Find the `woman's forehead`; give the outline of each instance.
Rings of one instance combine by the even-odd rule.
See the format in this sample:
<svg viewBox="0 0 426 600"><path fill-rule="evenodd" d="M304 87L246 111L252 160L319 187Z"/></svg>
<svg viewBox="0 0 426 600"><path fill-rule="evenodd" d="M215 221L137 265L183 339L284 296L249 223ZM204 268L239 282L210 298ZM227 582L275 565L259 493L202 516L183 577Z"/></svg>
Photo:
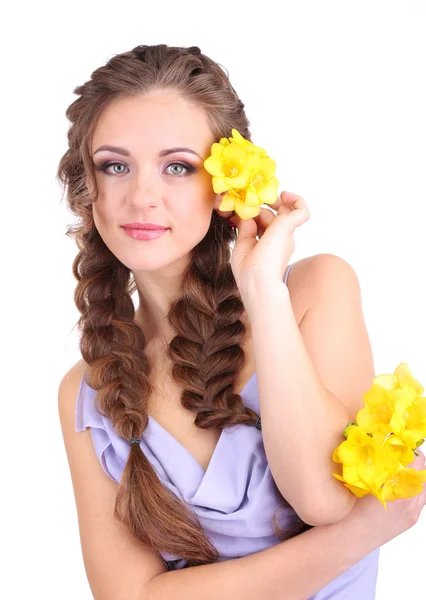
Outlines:
<svg viewBox="0 0 426 600"><path fill-rule="evenodd" d="M160 151L166 148L186 146L191 148L203 156L212 142L212 133L205 113L202 109L178 95L167 93L153 95L118 99L105 108L99 119L92 138L92 151L104 144L121 146L126 148L132 153L139 151L146 147L151 151L156 150Z"/></svg>

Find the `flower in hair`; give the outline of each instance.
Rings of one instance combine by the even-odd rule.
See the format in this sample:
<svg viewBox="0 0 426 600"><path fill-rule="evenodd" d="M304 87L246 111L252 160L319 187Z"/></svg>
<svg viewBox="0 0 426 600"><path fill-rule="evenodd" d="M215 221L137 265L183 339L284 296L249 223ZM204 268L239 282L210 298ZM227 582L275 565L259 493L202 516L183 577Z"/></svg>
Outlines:
<svg viewBox="0 0 426 600"><path fill-rule="evenodd" d="M424 388L412 375L406 363L400 363L393 374L375 376L371 389L364 394L364 407L358 411L355 422L349 423L344 432L345 440L335 450L332 458L334 462L342 464L342 476L333 472L334 477L342 482L354 494L359 497L369 494L376 496L386 509L386 501L412 497L420 493L426 480L426 470L419 471L413 468L407 468L417 454L415 450L422 445L426 436L426 397L422 396Z"/></svg>
<svg viewBox="0 0 426 600"><path fill-rule="evenodd" d="M266 150L245 139L236 129L232 129L232 136L228 138L223 137L211 146L211 154L204 162L204 167L212 176L213 191L218 194L225 192L219 210L224 212L229 211L235 211L242 220L253 218L259 214L261 203L274 204L277 199L279 181L275 176L276 162L268 156Z"/></svg>

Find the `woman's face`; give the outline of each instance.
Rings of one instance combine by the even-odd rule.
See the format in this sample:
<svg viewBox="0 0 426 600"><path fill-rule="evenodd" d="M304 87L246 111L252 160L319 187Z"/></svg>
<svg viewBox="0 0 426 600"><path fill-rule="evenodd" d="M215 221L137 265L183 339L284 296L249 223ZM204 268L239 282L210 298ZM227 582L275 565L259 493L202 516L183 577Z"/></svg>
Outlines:
<svg viewBox="0 0 426 600"><path fill-rule="evenodd" d="M145 96L129 97L116 100L104 110L97 124L92 140L91 153L94 164L99 195L93 206L94 223L104 242L114 255L133 272L158 271L167 267L163 274L177 274L187 263L190 251L205 237L210 224L212 211L220 206L221 198L213 192L211 176L204 168L203 163L210 153L211 144L215 141L203 111L172 91L158 91ZM135 222L159 224L170 229L157 239L139 240L128 236L122 225ZM117 149L100 149L107 145Z"/></svg>

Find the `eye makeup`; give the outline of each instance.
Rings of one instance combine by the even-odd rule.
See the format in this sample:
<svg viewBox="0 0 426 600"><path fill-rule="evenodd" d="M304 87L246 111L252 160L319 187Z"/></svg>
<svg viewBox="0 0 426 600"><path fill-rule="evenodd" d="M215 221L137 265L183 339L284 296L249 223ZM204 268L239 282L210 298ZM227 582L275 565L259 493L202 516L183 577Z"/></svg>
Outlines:
<svg viewBox="0 0 426 600"><path fill-rule="evenodd" d="M115 161L107 161L98 166L95 166L95 171L102 172L109 176L114 175L120 175L124 173L112 173L107 170L112 166L118 165L123 166L128 169L128 167L123 163ZM187 163L177 161L168 164L165 168L166 169L171 166L178 165L185 169L185 174L176 174L168 173L177 177L184 177L190 175L196 171L195 167Z"/></svg>

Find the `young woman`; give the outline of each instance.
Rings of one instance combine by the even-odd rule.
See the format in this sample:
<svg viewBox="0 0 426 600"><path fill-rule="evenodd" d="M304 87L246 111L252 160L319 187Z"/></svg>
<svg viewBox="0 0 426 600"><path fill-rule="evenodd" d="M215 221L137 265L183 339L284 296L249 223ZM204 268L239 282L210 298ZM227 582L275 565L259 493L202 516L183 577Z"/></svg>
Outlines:
<svg viewBox="0 0 426 600"><path fill-rule="evenodd" d="M233 128L250 141L249 125L243 105L222 67L194 48L160 46L140 46L112 58L74 92L80 96L67 109L69 147L61 160L57 174L67 190L68 205L80 222L70 231L80 248L72 269L77 280L75 302L82 315L79 320L81 360L63 377L59 391L59 413L76 499L84 562L95 599L280 599L374 599L380 545L415 524L424 504L424 495L390 504L387 511L372 496L357 500L332 474L338 467L331 460L332 451L343 439L343 429L354 419L374 376L372 353L363 317L358 279L348 263L334 255L317 255L289 264L294 248L293 231L310 217L304 199L283 192L271 206L278 214L264 208L251 220L236 219L238 238L226 219L233 213L220 210L223 193L215 193L204 164L213 143L231 135ZM414 466L422 469L425 459L421 453Z"/></svg>

